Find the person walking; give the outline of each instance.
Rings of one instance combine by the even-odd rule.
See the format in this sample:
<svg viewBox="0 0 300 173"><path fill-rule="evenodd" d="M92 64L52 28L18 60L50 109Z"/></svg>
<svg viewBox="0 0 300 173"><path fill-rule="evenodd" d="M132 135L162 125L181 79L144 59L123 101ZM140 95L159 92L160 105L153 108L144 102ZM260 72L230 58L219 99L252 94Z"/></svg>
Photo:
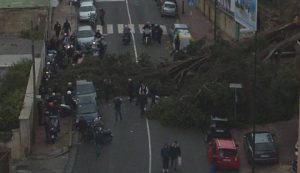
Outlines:
<svg viewBox="0 0 300 173"><path fill-rule="evenodd" d="M87 121L81 116L80 116L78 124L78 128L80 133L80 138L79 136L81 142L82 141L83 141L85 133L86 133L88 126Z"/></svg>
<svg viewBox="0 0 300 173"><path fill-rule="evenodd" d="M56 38L60 38L59 37L61 30L61 26L59 22L57 21L55 25L54 26L54 27Z"/></svg>
<svg viewBox="0 0 300 173"><path fill-rule="evenodd" d="M133 101L134 97L134 86L133 82L131 78L128 79L127 91L128 89L129 102L131 103Z"/></svg>
<svg viewBox="0 0 300 173"><path fill-rule="evenodd" d="M99 14L100 18L101 25L104 26L104 22L105 12L103 8L100 8Z"/></svg>
<svg viewBox="0 0 300 173"><path fill-rule="evenodd" d="M157 40L159 44L161 44L161 40L163 32L162 28L161 28L159 24L157 27L158 32L157 33Z"/></svg>
<svg viewBox="0 0 300 173"><path fill-rule="evenodd" d="M142 118L146 110L147 100L147 98L149 91L148 87L144 84L142 83L140 88L139 89L139 96L140 106L141 112L141 116Z"/></svg>
<svg viewBox="0 0 300 173"><path fill-rule="evenodd" d="M163 168L162 166L162 171L163 173L168 172L169 172L169 159L170 153L169 146L168 144L164 144L163 148L161 150L162 164Z"/></svg>
<svg viewBox="0 0 300 173"><path fill-rule="evenodd" d="M177 165L179 161L180 158L181 160L181 151L180 147L177 141L174 141L170 147L170 155L171 163L171 167L175 169L173 170L176 171L177 169ZM180 163L181 161L180 159Z"/></svg>
<svg viewBox="0 0 300 173"><path fill-rule="evenodd" d="M102 127L96 127L99 128L95 130L95 143L96 155L97 159L100 155L101 149L101 145L103 141L103 134L102 130L98 129Z"/></svg>
<svg viewBox="0 0 300 173"><path fill-rule="evenodd" d="M122 120L122 115L121 111L122 99L121 97L116 97L114 100L115 117L115 120L117 123L118 119Z"/></svg>
<svg viewBox="0 0 300 173"><path fill-rule="evenodd" d="M64 34L65 32L68 36L70 31L71 33L71 26L68 20L66 19L65 23L63 24L63 28Z"/></svg>

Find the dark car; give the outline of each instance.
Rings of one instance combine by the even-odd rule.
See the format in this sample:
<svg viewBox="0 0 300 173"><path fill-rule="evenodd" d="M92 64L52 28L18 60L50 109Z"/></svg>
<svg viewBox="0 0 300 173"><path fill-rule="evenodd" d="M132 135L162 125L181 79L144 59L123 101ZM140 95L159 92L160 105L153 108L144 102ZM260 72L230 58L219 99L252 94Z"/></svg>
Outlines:
<svg viewBox="0 0 300 173"><path fill-rule="evenodd" d="M77 96L80 95L96 95L96 90L94 86L93 82L85 80L78 80L77 79L76 84L75 92Z"/></svg>
<svg viewBox="0 0 300 173"><path fill-rule="evenodd" d="M207 142L210 142L211 139L216 138L230 139L232 136L230 132L230 128L228 123L228 119L227 118L223 118L215 116L210 116L210 118L207 123L208 128L207 130L207 134L205 138L206 143Z"/></svg>
<svg viewBox="0 0 300 173"><path fill-rule="evenodd" d="M99 116L100 115L100 111L95 103L86 103L82 104L78 104L77 106L76 117L76 125L79 121L79 118L82 116L87 122L89 125L93 125L95 118Z"/></svg>
<svg viewBox="0 0 300 173"><path fill-rule="evenodd" d="M270 132L262 131L257 131L259 132L255 132L255 154L253 154L253 147L252 142L254 132L250 132L244 135L244 145L247 156L248 162L251 163L253 162L253 156L254 158L254 162L257 163L278 163L279 159L278 156L278 152L273 136Z"/></svg>

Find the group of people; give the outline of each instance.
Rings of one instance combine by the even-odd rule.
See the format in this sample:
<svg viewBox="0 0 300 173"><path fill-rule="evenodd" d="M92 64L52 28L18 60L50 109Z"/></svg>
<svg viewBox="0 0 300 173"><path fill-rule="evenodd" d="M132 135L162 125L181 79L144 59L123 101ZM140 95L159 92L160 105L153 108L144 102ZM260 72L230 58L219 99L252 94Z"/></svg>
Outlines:
<svg viewBox="0 0 300 173"><path fill-rule="evenodd" d="M144 41L145 37L149 36L149 37L154 39L152 40L156 40L159 44L161 44L161 40L163 32L163 31L159 24L151 24L150 22L146 22L146 23L143 27L143 39Z"/></svg>
<svg viewBox="0 0 300 173"><path fill-rule="evenodd" d="M171 168L175 170L173 171L177 171L178 166L181 166L182 162L181 151L181 149L177 141L175 141L171 144L164 144L163 148L161 149L162 165L162 173L169 172L169 165L171 165Z"/></svg>
<svg viewBox="0 0 300 173"><path fill-rule="evenodd" d="M63 33L66 33L68 36L71 31L71 26L68 20L66 19L65 23L64 21L63 27L61 27L61 24L57 21L55 25L54 26L55 35L58 39L61 33L65 34ZM64 32L61 32L62 31Z"/></svg>

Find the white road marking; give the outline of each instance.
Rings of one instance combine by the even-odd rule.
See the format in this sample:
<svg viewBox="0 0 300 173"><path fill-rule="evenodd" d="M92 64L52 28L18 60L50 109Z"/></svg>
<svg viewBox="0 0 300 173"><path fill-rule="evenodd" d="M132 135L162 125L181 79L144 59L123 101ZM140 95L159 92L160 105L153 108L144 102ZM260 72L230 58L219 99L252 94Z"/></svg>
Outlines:
<svg viewBox="0 0 300 173"><path fill-rule="evenodd" d="M165 25L160 25L160 27L161 27L163 31L163 35L167 35L168 31L167 33L167 29Z"/></svg>
<svg viewBox="0 0 300 173"><path fill-rule="evenodd" d="M121 34L123 33L124 24L119 24L117 25L118 31L118 33Z"/></svg>
<svg viewBox="0 0 300 173"><path fill-rule="evenodd" d="M100 30L100 33L103 34L103 29L102 25L97 25L96 28L98 30Z"/></svg>
<svg viewBox="0 0 300 173"><path fill-rule="evenodd" d="M148 118L146 118L146 122L147 130L148 140L149 154L149 173L151 173L152 169L151 171L152 167L152 155L151 142L151 138L149 125Z"/></svg>
<svg viewBox="0 0 300 173"><path fill-rule="evenodd" d="M128 26L131 30L132 33L136 33L135 32L134 24L128 24Z"/></svg>
<svg viewBox="0 0 300 173"><path fill-rule="evenodd" d="M113 24L107 24L107 34L113 34Z"/></svg>
<svg viewBox="0 0 300 173"><path fill-rule="evenodd" d="M143 31L144 24L139 24L139 31L142 35Z"/></svg>
<svg viewBox="0 0 300 173"><path fill-rule="evenodd" d="M136 63L138 63L138 58L136 45L135 38L133 32L131 32L133 44L134 50L135 55ZM125 0L126 4L126 7L129 19L129 24L133 24L132 23L131 17L129 9L128 0ZM149 173L151 173L150 171Z"/></svg>

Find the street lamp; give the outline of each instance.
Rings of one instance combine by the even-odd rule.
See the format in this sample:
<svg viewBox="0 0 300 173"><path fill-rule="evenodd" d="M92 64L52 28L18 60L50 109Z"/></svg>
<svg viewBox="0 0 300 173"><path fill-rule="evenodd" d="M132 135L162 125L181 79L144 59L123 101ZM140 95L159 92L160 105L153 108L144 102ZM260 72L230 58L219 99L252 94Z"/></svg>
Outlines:
<svg viewBox="0 0 300 173"><path fill-rule="evenodd" d="M237 117L237 104L238 100L237 93L237 89L241 89L242 88L242 84L238 83L230 83L229 86L229 88L233 88L234 90L234 98L235 96L234 103L234 118L236 121Z"/></svg>

